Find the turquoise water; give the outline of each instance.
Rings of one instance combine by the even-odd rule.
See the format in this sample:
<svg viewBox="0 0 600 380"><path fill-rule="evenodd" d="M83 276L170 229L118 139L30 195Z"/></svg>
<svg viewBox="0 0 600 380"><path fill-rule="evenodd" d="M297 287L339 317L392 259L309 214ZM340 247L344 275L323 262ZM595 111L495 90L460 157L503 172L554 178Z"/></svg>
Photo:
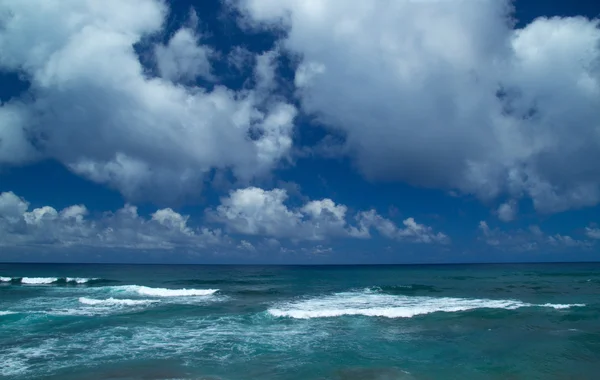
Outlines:
<svg viewBox="0 0 600 380"><path fill-rule="evenodd" d="M597 379L600 372L600 264L484 265L314 267L267 267L124 265L48 265L0 264L0 378L15 379L401 379Z"/></svg>

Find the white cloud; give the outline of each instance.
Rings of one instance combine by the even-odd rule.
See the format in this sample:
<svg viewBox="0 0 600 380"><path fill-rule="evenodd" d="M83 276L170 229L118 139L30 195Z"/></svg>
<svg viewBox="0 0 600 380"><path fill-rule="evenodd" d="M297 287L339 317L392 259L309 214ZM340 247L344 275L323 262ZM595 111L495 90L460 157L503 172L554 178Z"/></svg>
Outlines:
<svg viewBox="0 0 600 380"><path fill-rule="evenodd" d="M480 235L479 240L483 241L487 244L498 249L523 252L524 251L531 251L543 249L562 248L590 248L594 243L587 240L579 240L567 235L558 234L552 235L547 235L536 225L532 225L527 230L519 229L512 231L504 231L497 228L491 229L486 221L481 221L478 226Z"/></svg>
<svg viewBox="0 0 600 380"><path fill-rule="evenodd" d="M313 256L322 255L331 255L335 250L331 247L325 247L319 244L320 245L297 248L291 248L281 247L279 252L283 254L300 254Z"/></svg>
<svg viewBox="0 0 600 380"><path fill-rule="evenodd" d="M25 221L28 225L34 225L38 226L42 225L47 222L51 222L58 218L58 212L53 208L49 206L43 206L43 207L35 209L30 212L26 212L23 216Z"/></svg>
<svg viewBox="0 0 600 380"><path fill-rule="evenodd" d="M255 246L251 243L245 240L241 240L239 245L236 247L239 249L248 251L252 252L256 252L256 250Z"/></svg>
<svg viewBox="0 0 600 380"><path fill-rule="evenodd" d="M490 199L505 193L514 198L530 197L540 212L553 212L598 204L600 198L600 133L600 32L598 21L582 18L539 18L522 29L514 29L509 18L512 3L508 0L454 1L372 1L348 3L339 1L259 0L230 1L243 12L243 24L258 27L280 27L287 32L280 45L301 58L295 79L303 110L317 116L320 121L346 135L346 152L354 157L360 171L368 178L378 180L398 180L421 186L457 190Z"/></svg>
<svg viewBox="0 0 600 380"><path fill-rule="evenodd" d="M224 223L231 232L247 235L257 235L278 238L286 238L297 241L318 241L336 237L370 238L369 229L374 228L387 238L416 243L449 243L449 238L441 233L434 233L431 227L426 226L416 223L413 218L408 218L403 223L405 228L399 228L391 221L380 216L374 210L359 213L356 217L358 225L351 225L348 221L348 208L344 205L337 204L330 199L308 201L300 207L290 208L285 203L288 197L286 190L281 189L265 190L253 187L232 191L229 196L221 199L221 204L214 210L207 210L213 220Z"/></svg>
<svg viewBox="0 0 600 380"><path fill-rule="evenodd" d="M197 44L199 38L191 28L181 28L172 36L167 45L159 45L155 47L155 52L158 68L162 77L171 81L186 80L193 80L199 77L210 80L214 79L211 73L211 64L209 58L215 53L210 47Z"/></svg>
<svg viewBox="0 0 600 380"><path fill-rule="evenodd" d="M254 73L256 81L263 90L268 90L272 89L275 85L276 77L277 59L279 54L276 50L272 50L257 56L256 59L255 73Z"/></svg>
<svg viewBox="0 0 600 380"><path fill-rule="evenodd" d="M589 238L593 239L600 240L600 229L596 228L588 227L587 226L585 230L586 232L586 236Z"/></svg>
<svg viewBox="0 0 600 380"><path fill-rule="evenodd" d="M253 186L231 192L216 209L206 210L210 221L222 224L230 231L242 235L263 237L257 245L243 238L235 242L219 228L192 227L189 222L190 217L177 212L170 208L158 209L147 217L140 216L136 206L128 204L115 212L106 212L101 215L92 215L84 205L74 205L58 210L50 206L44 206L30 210L28 202L11 192L0 193L0 246L11 247L25 246L68 247L72 246L105 249L150 249L166 250L179 249L202 252L209 247L219 247L224 251L263 252L287 250L278 239L289 239L295 244L305 241L321 241L337 238L371 238L370 229L374 228L387 238L416 243L446 243L450 240L442 233L434 233L431 227L417 224L412 217L405 220L403 228L397 228L393 222L381 217L373 210L355 215L356 225L349 224L347 207L336 203L329 199L308 201L298 207L287 207L287 192L282 189L264 190ZM333 249L319 244L309 250L315 253L328 253Z"/></svg>
<svg viewBox="0 0 600 380"><path fill-rule="evenodd" d="M432 243L447 244L451 241L448 236L440 232L435 233L431 227L416 223L413 218L408 218L403 221L403 228L398 227L391 221L379 215L373 210L360 213L357 217L361 226L361 230L367 230L373 227L382 235L388 238L403 241L407 241L419 243Z"/></svg>
<svg viewBox="0 0 600 380"><path fill-rule="evenodd" d="M28 209L29 205L26 201L19 197L15 194L11 192L4 192L0 194L0 215L5 219L12 223L18 222L23 216Z"/></svg>
<svg viewBox="0 0 600 380"><path fill-rule="evenodd" d="M322 240L330 236L350 236L352 229L345 222L346 207L342 205L337 205L329 199L308 202L304 207L297 209L290 209L284 203L287 199L287 193L284 189L265 190L253 187L232 191L229 196L222 198L221 203L214 211L209 211L215 220L225 224L231 231L248 235L262 235L277 238L286 238L302 240Z"/></svg>
<svg viewBox="0 0 600 380"><path fill-rule="evenodd" d="M557 246L576 247L589 247L592 243L588 241L583 241L577 240L567 235L556 234L556 235L548 237L548 242L553 245Z"/></svg>
<svg viewBox="0 0 600 380"><path fill-rule="evenodd" d="M210 75L210 48L198 44L198 38L188 26L178 30L166 46L155 47L162 78L151 78L146 75L133 46L147 36L162 33L168 9L162 0L110 0L102 2L71 0L29 1L7 0L0 3L0 71L19 71L31 84L30 90L22 97L0 107L0 164L19 164L40 158L54 158L77 174L117 189L129 199L148 199L169 202L188 196L197 196L206 173L212 170L230 170L239 181L246 181L266 173L289 154L296 108L281 100L266 96L265 91L248 88L236 92L218 84L210 91L193 85L183 86L170 80Z"/></svg>
<svg viewBox="0 0 600 380"><path fill-rule="evenodd" d="M511 200L507 202L500 205L497 211L498 217L501 220L505 222L509 222L515 219L516 215L518 211L518 206L516 200Z"/></svg>
<svg viewBox="0 0 600 380"><path fill-rule="evenodd" d="M317 246L310 248L303 248L302 251L305 252L316 255L323 255L330 254L333 252L333 248L329 247L325 247L321 245L317 245Z"/></svg>
<svg viewBox="0 0 600 380"><path fill-rule="evenodd" d="M227 244L228 238L218 229L213 230L206 228L193 229L187 225L188 216L180 214L168 208L157 210L149 219L139 216L135 206L127 205L113 213L105 213L101 218L89 219L86 207L82 205L73 205L59 211L48 205L28 211L30 205L12 192L0 193L0 246L41 246L64 247L73 246L105 248L149 249L204 248L210 245Z"/></svg>
<svg viewBox="0 0 600 380"><path fill-rule="evenodd" d="M174 211L170 207L165 209L161 209L152 214L151 219L155 221L169 229L179 231L185 235L192 235L193 231L187 226L187 222L189 217L180 214Z"/></svg>

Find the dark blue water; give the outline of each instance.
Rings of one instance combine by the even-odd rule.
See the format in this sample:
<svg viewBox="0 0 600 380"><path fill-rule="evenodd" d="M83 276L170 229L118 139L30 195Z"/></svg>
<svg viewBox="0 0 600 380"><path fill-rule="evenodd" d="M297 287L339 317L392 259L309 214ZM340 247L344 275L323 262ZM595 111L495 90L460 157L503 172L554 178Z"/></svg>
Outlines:
<svg viewBox="0 0 600 380"><path fill-rule="evenodd" d="M597 379L600 372L600 264L328 267L266 267L115 265L49 265L1 264L0 275L0 377L8 379L426 379Z"/></svg>

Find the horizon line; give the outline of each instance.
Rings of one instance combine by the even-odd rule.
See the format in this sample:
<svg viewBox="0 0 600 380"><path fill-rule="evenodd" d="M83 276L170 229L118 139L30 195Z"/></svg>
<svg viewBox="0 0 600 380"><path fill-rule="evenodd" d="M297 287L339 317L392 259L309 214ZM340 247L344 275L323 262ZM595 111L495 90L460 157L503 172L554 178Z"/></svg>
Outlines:
<svg viewBox="0 0 600 380"><path fill-rule="evenodd" d="M163 265L182 266L186 265L201 266L278 266L309 266L313 267L324 266L421 266L468 265L514 265L518 264L522 265L543 264L600 264L600 260L596 261L547 261L515 262L458 262L436 263L318 263L288 263L284 264L272 263L167 263L149 262L145 263L137 262L15 262L0 262L0 265L11 265L15 264L20 265Z"/></svg>

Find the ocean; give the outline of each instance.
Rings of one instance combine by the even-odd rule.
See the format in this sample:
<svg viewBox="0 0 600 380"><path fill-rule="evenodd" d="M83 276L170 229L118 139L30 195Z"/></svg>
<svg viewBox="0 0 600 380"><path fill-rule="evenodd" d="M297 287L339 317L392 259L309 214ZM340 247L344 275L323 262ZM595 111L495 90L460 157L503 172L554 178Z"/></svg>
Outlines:
<svg viewBox="0 0 600 380"><path fill-rule="evenodd" d="M600 375L600 264L411 265L401 266L247 266L0 264L0 379L262 379L373 380L410 379L598 379Z"/></svg>

